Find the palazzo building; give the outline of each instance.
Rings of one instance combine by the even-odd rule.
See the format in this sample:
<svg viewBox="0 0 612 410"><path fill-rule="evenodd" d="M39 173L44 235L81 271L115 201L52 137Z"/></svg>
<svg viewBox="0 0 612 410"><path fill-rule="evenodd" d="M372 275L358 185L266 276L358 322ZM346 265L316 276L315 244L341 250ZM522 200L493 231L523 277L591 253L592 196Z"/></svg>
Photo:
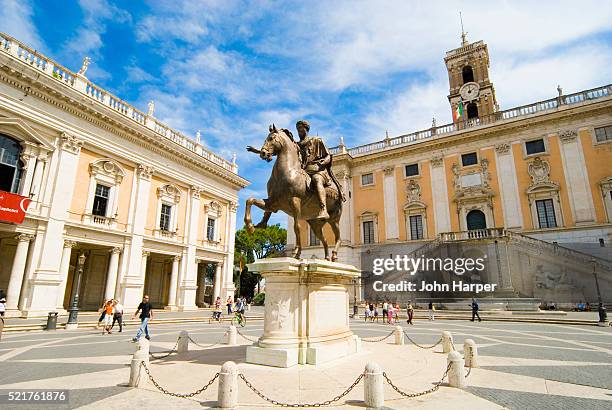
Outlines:
<svg viewBox="0 0 612 410"><path fill-rule="evenodd" d="M118 297L128 310L134 310L144 294L149 294L154 307L184 310L196 309L217 295L233 295L233 259L238 191L249 183L238 175L237 165L204 148L197 135L195 141L155 119L154 102L149 103L148 112L141 111L89 81L86 76L88 58L77 74L7 35L0 34L0 190L32 199L22 224L0 222L0 289L6 290L8 315L28 317L68 309L78 286L78 302L81 309L97 309L105 299Z"/></svg>
<svg viewBox="0 0 612 410"><path fill-rule="evenodd" d="M338 259L361 267L364 279L370 278L371 258L397 255L454 257L485 256L488 260L486 272L457 275L446 272L436 272L440 280L460 279L469 282L496 282L501 290L493 296L509 296L566 302L602 299L612 302L612 84L565 95L560 87L553 98L503 110L499 108L492 79L489 75L489 55L487 45L482 41L470 43L464 39L461 47L447 52L444 58L449 78L449 100L454 122L443 125L432 124L430 128L355 147L339 146L332 149L334 170L346 193L341 223L342 247ZM302 231L303 256L321 255L321 245L306 226ZM292 248L296 240L290 228L288 242ZM407 294L406 299L429 294ZM366 289L365 297L378 298Z"/></svg>

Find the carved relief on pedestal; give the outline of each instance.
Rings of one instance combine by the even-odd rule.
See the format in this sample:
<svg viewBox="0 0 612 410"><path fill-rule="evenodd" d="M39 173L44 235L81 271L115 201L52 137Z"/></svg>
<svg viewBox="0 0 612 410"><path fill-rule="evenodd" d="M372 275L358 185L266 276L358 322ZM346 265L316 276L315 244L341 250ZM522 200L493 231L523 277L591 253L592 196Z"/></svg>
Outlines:
<svg viewBox="0 0 612 410"><path fill-rule="evenodd" d="M266 309L266 321L270 326L270 330L284 330L290 323L290 307L291 301L287 298L283 298L278 295L270 294L265 304L270 304L270 310Z"/></svg>

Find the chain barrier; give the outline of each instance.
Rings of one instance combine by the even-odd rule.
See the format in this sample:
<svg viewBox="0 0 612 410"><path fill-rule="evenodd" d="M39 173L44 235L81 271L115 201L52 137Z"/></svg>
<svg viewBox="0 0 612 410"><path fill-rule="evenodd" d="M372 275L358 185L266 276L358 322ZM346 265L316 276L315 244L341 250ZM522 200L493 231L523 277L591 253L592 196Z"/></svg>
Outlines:
<svg viewBox="0 0 612 410"><path fill-rule="evenodd" d="M421 392L413 393L407 393L398 388L390 379L386 373L387 372L383 372L383 377L392 388L403 397L410 398L418 397L429 394L438 390L440 386L443 382L451 368L451 364L449 364L440 380L431 388L427 390Z"/></svg>
<svg viewBox="0 0 612 410"><path fill-rule="evenodd" d="M254 338L246 335L241 332L240 330L236 329L238 335L239 335L248 341L253 342L258 342L259 338Z"/></svg>
<svg viewBox="0 0 612 410"><path fill-rule="evenodd" d="M171 392L159 385L155 379L154 379L144 361L142 361L140 366L143 366L148 377L152 384L161 392L167 395L175 397L184 398L189 398L199 394L203 392L209 388L219 376L218 371L204 386L192 393L184 394Z"/></svg>
<svg viewBox="0 0 612 410"><path fill-rule="evenodd" d="M327 406L342 399L358 385L365 375L364 373L361 373L352 384L345 390L340 394L334 397L333 399L315 403L292 403L280 402L276 400L270 398L264 394L252 385L241 372L238 377L243 380L249 389L250 389L261 398L266 401L274 405L282 407L300 408L315 407L320 407Z"/></svg>
<svg viewBox="0 0 612 410"><path fill-rule="evenodd" d="M418 347L422 349L432 349L437 346L443 341L442 337L435 343L429 346L421 345L417 343L409 336L405 330L403 332L406 338L413 344Z"/></svg>
<svg viewBox="0 0 612 410"><path fill-rule="evenodd" d="M389 334L383 337L375 339L360 339L364 342L368 342L373 343L380 342L385 340L394 334L395 330L392 330Z"/></svg>
<svg viewBox="0 0 612 410"><path fill-rule="evenodd" d="M179 337L176 342L173 348L169 351L165 352L149 352L149 355L154 359L152 360L157 360L165 358L176 352L177 352L177 348L179 341L180 337ZM153 353L166 353L160 356L155 356L155 354Z"/></svg>
<svg viewBox="0 0 612 410"><path fill-rule="evenodd" d="M457 350L454 343L452 336L450 339L451 346L453 351L457 351Z"/></svg>
<svg viewBox="0 0 612 410"><path fill-rule="evenodd" d="M190 336L188 336L188 340L195 345L202 348L210 348L221 344L223 340L227 335L230 331L226 331L218 340L217 342L210 344L204 345L197 342Z"/></svg>

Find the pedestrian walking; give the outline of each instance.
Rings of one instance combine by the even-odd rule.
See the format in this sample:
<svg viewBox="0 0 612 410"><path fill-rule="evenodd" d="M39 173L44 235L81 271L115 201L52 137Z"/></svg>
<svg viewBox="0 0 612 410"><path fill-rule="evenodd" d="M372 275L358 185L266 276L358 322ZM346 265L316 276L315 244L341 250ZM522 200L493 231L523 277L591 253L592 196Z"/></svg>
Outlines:
<svg viewBox="0 0 612 410"><path fill-rule="evenodd" d="M0 297L0 317L4 317L5 316L6 306L6 300L3 296L1 299Z"/></svg>
<svg viewBox="0 0 612 410"><path fill-rule="evenodd" d="M411 301L409 301L407 305L407 313L408 317L407 322L408 324L413 325L412 319L413 320L414 309L412 303L411 305Z"/></svg>
<svg viewBox="0 0 612 410"><path fill-rule="evenodd" d="M0 289L0 299L5 299L6 301L6 294L4 290L2 289Z"/></svg>
<svg viewBox="0 0 612 410"><path fill-rule="evenodd" d="M398 303L397 302L393 304L393 314L394 322L398 322L399 320L399 315L400 307Z"/></svg>
<svg viewBox="0 0 612 410"><path fill-rule="evenodd" d="M394 309L393 305L389 303L387 307L387 320L388 324L393 324L394 322Z"/></svg>
<svg viewBox="0 0 612 410"><path fill-rule="evenodd" d="M226 303L227 309L227 314L230 315L231 315L232 311L232 304L233 306L232 296L228 296Z"/></svg>
<svg viewBox="0 0 612 410"><path fill-rule="evenodd" d="M375 320L378 324L379 317L379 313L377 304L375 304L374 307L373 317L372 321Z"/></svg>
<svg viewBox="0 0 612 410"><path fill-rule="evenodd" d="M150 341L150 336L148 326L149 321L153 318L153 312L151 303L149 301L149 296L145 295L142 301L139 305L136 312L134 314L134 318L136 318L140 312L139 316L141 323L136 335L132 340L134 342L138 342L143 333L145 333L145 338Z"/></svg>
<svg viewBox="0 0 612 410"><path fill-rule="evenodd" d="M215 320L220 321L221 313L222 315L222 311L221 304L222 306L222 301L220 296L217 296L216 300L215 301L215 310L213 316Z"/></svg>
<svg viewBox="0 0 612 410"><path fill-rule="evenodd" d="M481 321L481 319L478 312L479 308L479 306L476 300L474 299L472 299L472 305L471 303L472 311L472 317L471 319L472 323L475 319L475 317L477 317L479 322Z"/></svg>
<svg viewBox="0 0 612 410"><path fill-rule="evenodd" d="M430 301L428 306L429 312L429 320L433 321L434 319L435 321L435 307L432 301Z"/></svg>
<svg viewBox="0 0 612 410"><path fill-rule="evenodd" d="M389 306L387 302L383 302L382 309L383 323L386 323L386 321L388 314L388 310Z"/></svg>
<svg viewBox="0 0 612 410"><path fill-rule="evenodd" d="M113 299L108 299L103 309L105 314L104 317L103 322L104 320L104 325L102 334L104 335L106 333L110 334L112 333L111 329L112 325L114 308Z"/></svg>
<svg viewBox="0 0 612 410"><path fill-rule="evenodd" d="M101 314L98 321L97 326L98 327L101 325L105 318L106 313L105 308L108 301L109 300L105 299L102 304L101 309Z"/></svg>
<svg viewBox="0 0 612 410"><path fill-rule="evenodd" d="M370 317L372 313L370 307L366 301L366 305L364 313L364 321L367 322Z"/></svg>
<svg viewBox="0 0 612 410"><path fill-rule="evenodd" d="M114 300L114 310L112 323L111 328L111 330L114 326L116 321L119 325L119 332L122 332L123 328L123 322L122 318L123 314L123 306L120 302L119 300Z"/></svg>

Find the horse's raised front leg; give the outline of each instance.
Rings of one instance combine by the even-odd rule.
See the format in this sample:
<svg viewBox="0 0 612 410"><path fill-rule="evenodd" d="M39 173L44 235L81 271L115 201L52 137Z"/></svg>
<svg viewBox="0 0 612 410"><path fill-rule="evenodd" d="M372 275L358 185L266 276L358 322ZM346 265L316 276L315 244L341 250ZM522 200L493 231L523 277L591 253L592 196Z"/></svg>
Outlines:
<svg viewBox="0 0 612 410"><path fill-rule="evenodd" d="M255 228L252 223L251 216L251 206L254 205L267 212L265 200L262 200L253 198L249 198L246 202L244 222L247 230L251 235L254 232ZM265 214L264 217L265 219Z"/></svg>
<svg viewBox="0 0 612 410"><path fill-rule="evenodd" d="M270 211L265 211L262 219L256 226L255 224L255 228L260 229L266 228L267 226L267 224L271 216L272 212Z"/></svg>

